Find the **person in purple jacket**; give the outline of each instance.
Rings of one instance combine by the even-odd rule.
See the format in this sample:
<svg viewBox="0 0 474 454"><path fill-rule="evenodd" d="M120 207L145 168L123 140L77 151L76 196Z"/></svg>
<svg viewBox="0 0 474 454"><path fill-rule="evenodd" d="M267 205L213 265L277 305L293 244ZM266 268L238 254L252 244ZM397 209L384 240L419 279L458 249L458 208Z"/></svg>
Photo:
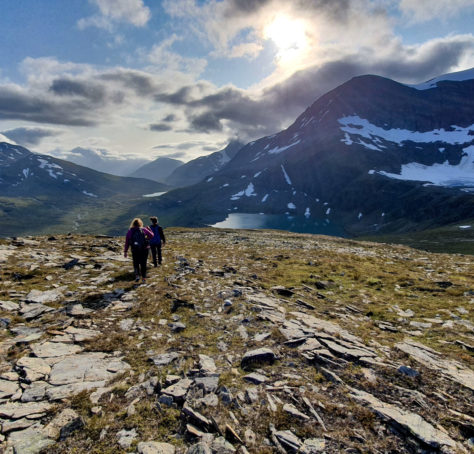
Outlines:
<svg viewBox="0 0 474 454"><path fill-rule="evenodd" d="M129 247L131 246L133 263L135 275L135 281L139 282L141 275L143 284L146 282L147 261L150 247L149 242L154 236L153 232L146 227L143 227L143 221L139 218L134 218L126 235L124 250L124 257L127 257Z"/></svg>

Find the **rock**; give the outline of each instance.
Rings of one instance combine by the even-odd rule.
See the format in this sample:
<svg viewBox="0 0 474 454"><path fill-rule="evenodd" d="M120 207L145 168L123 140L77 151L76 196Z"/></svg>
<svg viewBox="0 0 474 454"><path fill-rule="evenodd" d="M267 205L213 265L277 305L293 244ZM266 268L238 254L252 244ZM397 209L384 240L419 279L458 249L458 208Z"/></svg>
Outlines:
<svg viewBox="0 0 474 454"><path fill-rule="evenodd" d="M266 339L270 337L271 335L271 333L262 333L254 336L254 340L257 342L261 342Z"/></svg>
<svg viewBox="0 0 474 454"><path fill-rule="evenodd" d="M278 441L288 452L293 453L299 452L298 451L302 445L300 439L289 430L282 431L276 431L275 436Z"/></svg>
<svg viewBox="0 0 474 454"><path fill-rule="evenodd" d="M97 352L90 352L72 356L68 356L54 364L50 374L49 383L53 385L61 385L85 382L91 382L108 381L115 377L116 373L126 371L131 367L128 364L113 357L109 357L105 353Z"/></svg>
<svg viewBox="0 0 474 454"><path fill-rule="evenodd" d="M116 434L118 441L119 446L123 449L128 449L131 445L138 435L135 429L127 430L123 429Z"/></svg>
<svg viewBox="0 0 474 454"><path fill-rule="evenodd" d="M205 417L193 409L186 403L185 403L182 409L182 411L188 421L206 431L208 431L212 423Z"/></svg>
<svg viewBox="0 0 474 454"><path fill-rule="evenodd" d="M474 391L474 373L473 371L462 366L460 363L442 358L438 352L417 342L409 340L405 340L404 342L398 343L394 347L407 354L418 362L431 369L438 371L443 375L468 388Z"/></svg>
<svg viewBox="0 0 474 454"><path fill-rule="evenodd" d="M432 323L423 322L411 321L410 321L409 325L416 328L427 329L432 327Z"/></svg>
<svg viewBox="0 0 474 454"><path fill-rule="evenodd" d="M72 336L74 342L82 342L91 340L95 338L101 334L99 331L90 329L78 328L72 326L68 326L64 333L70 334L68 335Z"/></svg>
<svg viewBox="0 0 474 454"><path fill-rule="evenodd" d="M285 404L283 407L283 411L284 411L290 415L298 419L306 421L310 419L307 415L299 411L294 405L290 404Z"/></svg>
<svg viewBox="0 0 474 454"><path fill-rule="evenodd" d="M245 353L241 361L241 367L244 369L255 365L264 363L271 364L276 360L276 356L271 349L265 348L261 348L255 350L249 351Z"/></svg>
<svg viewBox="0 0 474 454"><path fill-rule="evenodd" d="M259 397L259 393L257 388L255 387L250 387L245 390L245 399L249 404L253 404L257 402Z"/></svg>
<svg viewBox="0 0 474 454"><path fill-rule="evenodd" d="M42 303L55 302L59 300L64 297L60 289L56 289L44 291L33 289L27 294L26 300L33 303Z"/></svg>
<svg viewBox="0 0 474 454"><path fill-rule="evenodd" d="M245 445L252 447L253 446L256 444L256 436L254 432L249 428L247 428L244 433L244 437Z"/></svg>
<svg viewBox="0 0 474 454"><path fill-rule="evenodd" d="M186 454L212 454L212 452L208 445L204 443L200 442L189 447Z"/></svg>
<svg viewBox="0 0 474 454"><path fill-rule="evenodd" d="M16 431L25 429L34 425L38 422L33 419L23 418L15 420L7 421L2 422L1 429L2 434L6 434L12 431Z"/></svg>
<svg viewBox="0 0 474 454"><path fill-rule="evenodd" d="M169 407L173 406L174 402L173 397L166 395L162 395L158 398L158 402Z"/></svg>
<svg viewBox="0 0 474 454"><path fill-rule="evenodd" d="M137 450L139 454L175 454L175 447L168 443L157 442L151 441L146 442L142 442L138 443Z"/></svg>
<svg viewBox="0 0 474 454"><path fill-rule="evenodd" d="M165 353L150 357L148 358L157 366L164 366L169 364L178 359L181 356L177 353L173 352L169 353Z"/></svg>
<svg viewBox="0 0 474 454"><path fill-rule="evenodd" d="M70 261L62 265L62 267L66 270L68 270L72 268L79 263L79 259L75 258Z"/></svg>
<svg viewBox="0 0 474 454"><path fill-rule="evenodd" d="M16 382L5 380L0 380L0 399L3 399L9 397L13 395L19 390L18 383Z"/></svg>
<svg viewBox="0 0 474 454"><path fill-rule="evenodd" d="M78 303L76 304L68 304L66 308L66 311L67 315L77 317L82 317L90 315L93 312L92 309L84 308L82 304Z"/></svg>
<svg viewBox="0 0 474 454"><path fill-rule="evenodd" d="M407 376L411 377L415 377L419 376L419 373L415 370L407 366L403 366L403 365L397 369L398 371L399 372Z"/></svg>
<svg viewBox="0 0 474 454"><path fill-rule="evenodd" d="M19 304L11 301L8 301L0 300L0 310L11 312L20 310Z"/></svg>
<svg viewBox="0 0 474 454"><path fill-rule="evenodd" d="M194 379L195 385L199 388L203 389L205 393L212 393L216 391L218 387L219 379L220 375L218 374L214 374L214 375L202 377L197 377Z"/></svg>
<svg viewBox="0 0 474 454"><path fill-rule="evenodd" d="M47 435L51 438L55 440L63 440L67 438L71 433L83 427L84 423L81 417L72 409L66 408L60 413L54 417L48 425L44 429Z"/></svg>
<svg viewBox="0 0 474 454"><path fill-rule="evenodd" d="M186 330L186 326L184 323L180 322L175 322L177 323L172 323L169 325L171 329L171 331L175 332L175 333L183 331L185 328Z"/></svg>
<svg viewBox="0 0 474 454"><path fill-rule="evenodd" d="M435 449L439 449L443 447L456 448L457 444L444 432L436 428L429 423L417 414L404 410L394 405L383 402L378 399L374 396L361 390L351 388L351 395L356 399L366 402L370 408L384 419L395 424L417 438L424 443Z"/></svg>
<svg viewBox="0 0 474 454"><path fill-rule="evenodd" d="M213 359L207 355L199 354L199 366L202 373L207 375L208 374L212 374L216 372L217 368Z"/></svg>
<svg viewBox="0 0 474 454"><path fill-rule="evenodd" d="M47 312L51 312L56 310L48 306L38 303L36 304L28 304L21 307L20 313L25 320L29 321L34 319Z"/></svg>
<svg viewBox="0 0 474 454"><path fill-rule="evenodd" d="M0 417L3 417L11 419L19 419L24 417L28 417L32 418L37 419L41 417L53 408L52 404L43 402L39 403L33 402L24 403L10 402L0 406Z"/></svg>
<svg viewBox="0 0 474 454"><path fill-rule="evenodd" d="M126 318L126 319L121 320L119 324L120 329L124 331L130 331L133 326L135 322L135 320L130 318Z"/></svg>
<svg viewBox="0 0 474 454"><path fill-rule="evenodd" d="M264 375L256 373L253 373L246 375L242 378L245 380L254 384L258 385L264 383L268 380Z"/></svg>
<svg viewBox="0 0 474 454"><path fill-rule="evenodd" d="M66 398L71 397L83 391L91 391L98 388L103 388L107 382L103 381L98 381L96 382L81 382L58 386L52 386L46 389L46 397L51 401L57 400L61 400Z"/></svg>
<svg viewBox="0 0 474 454"><path fill-rule="evenodd" d="M25 378L30 382L33 382L41 379L50 374L51 368L46 361L41 358L27 357L26 356L19 359L16 364L17 367L21 368Z"/></svg>
<svg viewBox="0 0 474 454"><path fill-rule="evenodd" d="M326 447L326 443L324 439L319 439L315 438L313 439L307 439L304 441L302 446L299 452L302 454L315 454L319 453L324 452Z"/></svg>
<svg viewBox="0 0 474 454"><path fill-rule="evenodd" d="M12 432L8 439L8 445L12 446L15 454L39 454L41 451L54 444L54 441L47 437L40 425L35 425L23 430Z"/></svg>
<svg viewBox="0 0 474 454"><path fill-rule="evenodd" d="M49 358L62 357L75 354L83 350L79 345L75 345L60 343L56 343L47 341L40 344L32 344L31 348L34 354L39 358Z"/></svg>
<svg viewBox="0 0 474 454"><path fill-rule="evenodd" d="M189 379L183 379L176 383L162 390L162 393L166 395L171 396L174 400L179 401L183 401L193 381Z"/></svg>
<svg viewBox="0 0 474 454"><path fill-rule="evenodd" d="M218 438L214 440L211 446L212 452L214 454L231 454L236 452L236 451L232 444L227 441L226 441L224 437L218 437Z"/></svg>
<svg viewBox="0 0 474 454"><path fill-rule="evenodd" d="M194 303L190 303L184 300L178 299L174 299L172 303L171 310L171 312L175 312L180 308L195 309L195 307Z"/></svg>
<svg viewBox="0 0 474 454"><path fill-rule="evenodd" d="M240 336L243 340L247 340L248 338L248 334L246 329L243 325L239 325L238 329L237 330Z"/></svg>
<svg viewBox="0 0 474 454"><path fill-rule="evenodd" d="M30 387L25 389L21 397L21 402L37 402L43 400L45 397L46 391L49 386L46 382L38 381L33 383Z"/></svg>

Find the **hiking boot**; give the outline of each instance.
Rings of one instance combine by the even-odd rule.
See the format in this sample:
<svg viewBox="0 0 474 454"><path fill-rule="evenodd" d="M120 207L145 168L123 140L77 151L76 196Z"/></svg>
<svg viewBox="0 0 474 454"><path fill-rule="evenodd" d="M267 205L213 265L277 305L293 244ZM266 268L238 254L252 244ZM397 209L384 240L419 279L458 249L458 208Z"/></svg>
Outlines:
<svg viewBox="0 0 474 454"><path fill-rule="evenodd" d="M142 278L142 283L145 284L146 284L146 278Z"/></svg>
<svg viewBox="0 0 474 454"><path fill-rule="evenodd" d="M135 282L139 282L140 278L138 275L135 277Z"/></svg>

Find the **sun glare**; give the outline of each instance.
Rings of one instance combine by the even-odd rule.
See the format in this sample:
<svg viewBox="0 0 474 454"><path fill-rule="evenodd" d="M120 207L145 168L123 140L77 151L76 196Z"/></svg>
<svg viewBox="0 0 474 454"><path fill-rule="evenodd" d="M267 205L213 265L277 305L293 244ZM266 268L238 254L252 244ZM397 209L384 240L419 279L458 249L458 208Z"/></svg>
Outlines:
<svg viewBox="0 0 474 454"><path fill-rule="evenodd" d="M278 54L280 58L285 59L299 54L307 47L307 39L302 21L291 19L286 16L279 16L264 29L264 37L273 41L278 49Z"/></svg>

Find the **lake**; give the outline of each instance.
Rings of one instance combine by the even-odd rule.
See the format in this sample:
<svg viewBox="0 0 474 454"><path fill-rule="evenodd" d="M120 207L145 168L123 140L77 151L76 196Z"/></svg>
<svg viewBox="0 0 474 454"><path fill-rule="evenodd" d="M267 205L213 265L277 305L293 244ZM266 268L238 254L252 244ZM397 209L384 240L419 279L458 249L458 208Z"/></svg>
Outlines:
<svg viewBox="0 0 474 454"><path fill-rule="evenodd" d="M320 234L334 236L346 237L347 234L342 227L330 222L329 223L324 219L307 218L303 216L273 215L250 213L230 213L225 220L211 226L216 228L237 229L274 229L285 230L298 233L305 233Z"/></svg>

